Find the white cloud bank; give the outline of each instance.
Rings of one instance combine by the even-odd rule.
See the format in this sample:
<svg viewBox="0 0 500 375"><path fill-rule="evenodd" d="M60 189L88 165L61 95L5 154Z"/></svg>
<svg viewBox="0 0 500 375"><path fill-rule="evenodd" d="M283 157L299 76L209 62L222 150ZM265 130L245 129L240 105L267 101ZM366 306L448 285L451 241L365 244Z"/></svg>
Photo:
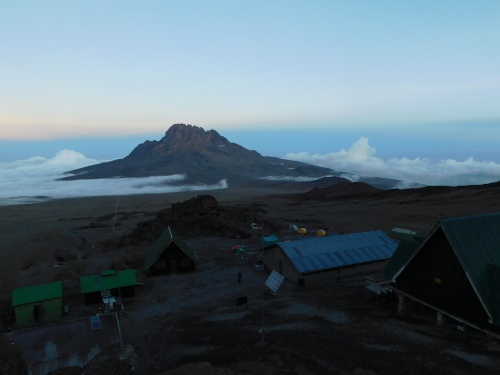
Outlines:
<svg viewBox="0 0 500 375"><path fill-rule="evenodd" d="M181 174L166 176L157 176L141 178L115 178L109 179L87 180L59 181L64 176L64 172L103 162L98 160L87 158L83 154L69 150L61 150L53 158L35 157L13 162L0 162L0 205L30 203L50 199L110 195L123 195L165 193L192 190L210 190L228 188L225 179L214 185L169 185L169 183L177 183L186 177Z"/></svg>
<svg viewBox="0 0 500 375"><path fill-rule="evenodd" d="M376 156L376 149L369 144L368 138L362 137L350 147L351 148L325 154L310 154L309 152L289 153L283 158L308 163L354 174L365 177L381 177L401 180L411 183L416 183L428 185L446 185L450 186L471 185L477 185L500 181L500 164L490 161L477 161L470 157L463 161L448 159L434 161L426 158L417 158L413 159L403 158L395 158L384 160Z"/></svg>
<svg viewBox="0 0 500 375"><path fill-rule="evenodd" d="M91 196L165 193L192 190L211 190L228 188L225 179L214 185L178 185L186 177L181 174L169 176L157 176L141 178L121 178L90 180L58 181L64 176L64 172L103 162L103 160L91 159L80 153L69 150L61 150L52 158L37 157L11 162L0 162L0 205L31 203L50 199ZM344 177L353 179L357 175L365 177L382 177L403 180L410 187L414 183L430 185L446 185L451 186L484 184L500 180L500 164L492 161L477 161L471 157L461 161L446 159L435 161L425 158L394 158L386 160L376 156L376 149L369 144L368 138L362 137L349 148L325 154L311 154L307 152L286 154L284 158L308 163L329 168L333 170L347 172ZM276 179L274 176L266 179Z"/></svg>

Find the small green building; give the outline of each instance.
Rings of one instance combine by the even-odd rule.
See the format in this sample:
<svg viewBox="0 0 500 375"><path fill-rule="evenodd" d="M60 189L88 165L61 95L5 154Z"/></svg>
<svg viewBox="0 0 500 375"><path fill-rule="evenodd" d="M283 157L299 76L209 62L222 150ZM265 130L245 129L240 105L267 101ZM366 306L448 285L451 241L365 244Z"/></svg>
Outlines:
<svg viewBox="0 0 500 375"><path fill-rule="evenodd" d="M52 322L61 319L63 314L62 289L62 281L40 284L14 289L12 299L12 305L15 311L15 317L18 328L22 328L37 324Z"/></svg>
<svg viewBox="0 0 500 375"><path fill-rule="evenodd" d="M135 295L135 287L137 283L137 279L135 274L135 270L131 269L124 270L107 270L103 271L99 274L83 276L80 279L81 292L84 294L86 303L91 304L102 302L101 293L103 291L109 290L113 296L125 298L130 297Z"/></svg>

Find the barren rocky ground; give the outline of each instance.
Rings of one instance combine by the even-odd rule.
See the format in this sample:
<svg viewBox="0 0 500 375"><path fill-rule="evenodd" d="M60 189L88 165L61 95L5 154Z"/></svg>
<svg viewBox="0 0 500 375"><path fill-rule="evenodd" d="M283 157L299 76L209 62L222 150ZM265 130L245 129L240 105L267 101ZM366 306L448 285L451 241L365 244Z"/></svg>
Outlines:
<svg viewBox="0 0 500 375"><path fill-rule="evenodd" d="M365 274L359 274L338 284L334 282L300 288L293 283L285 281L275 297L268 295L262 285L270 270L258 271L254 266L260 255L256 239L260 234L269 235L271 229L264 226L259 234L245 238L220 233L192 235L182 234L186 241L198 252L201 267L193 274L147 278L138 273L140 283L136 297L124 301L124 311L120 315L124 343L132 346L137 354L136 372L140 374L168 373L181 366L175 373L200 373L281 374L494 374L498 372L500 344L496 339L471 329L460 331L452 320L438 326L432 313L416 306L405 314L398 316L392 298L378 299L364 291ZM12 325L10 303L12 289L20 286L62 279L66 302L72 307L72 314L90 314L93 308L84 305L79 292L79 277L111 266L139 268L147 243L113 248L108 241L128 236L138 224L155 220L159 211L169 209L171 204L189 199L199 193L187 192L167 195L86 198L51 201L37 204L0 207L1 250L0 303L3 330ZM243 188L206 192L214 196L221 205L248 211L248 207L259 207L259 220L281 224L281 238L292 238L287 226L293 224L311 229L325 229L329 232L351 232L398 227L412 229L425 236L440 218L500 211L499 189L496 185L480 189L422 190L402 194L366 195L361 194L337 195L323 190L307 195L296 195L301 191L275 191ZM242 258L230 252L235 242L246 247L248 251ZM248 306L236 306L236 297L248 296ZM240 270L243 275L242 284L237 283L237 274Z"/></svg>

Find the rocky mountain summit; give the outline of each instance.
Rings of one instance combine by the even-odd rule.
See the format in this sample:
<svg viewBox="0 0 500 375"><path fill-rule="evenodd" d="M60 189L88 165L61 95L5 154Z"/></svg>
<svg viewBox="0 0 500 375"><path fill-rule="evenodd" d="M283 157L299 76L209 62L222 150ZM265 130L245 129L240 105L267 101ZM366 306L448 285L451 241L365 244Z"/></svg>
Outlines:
<svg viewBox="0 0 500 375"><path fill-rule="evenodd" d="M256 151L250 150L229 141L214 130L205 131L203 128L192 125L174 124L168 130L163 138L158 141L146 141L135 148L127 157L75 170L69 172L65 180L110 178L117 177L143 177L181 174L186 176L182 183L215 183L225 179L232 183L246 183L263 181L267 178L280 179L286 177L298 178L303 177L319 178L332 173L330 169L295 161L263 156Z"/></svg>

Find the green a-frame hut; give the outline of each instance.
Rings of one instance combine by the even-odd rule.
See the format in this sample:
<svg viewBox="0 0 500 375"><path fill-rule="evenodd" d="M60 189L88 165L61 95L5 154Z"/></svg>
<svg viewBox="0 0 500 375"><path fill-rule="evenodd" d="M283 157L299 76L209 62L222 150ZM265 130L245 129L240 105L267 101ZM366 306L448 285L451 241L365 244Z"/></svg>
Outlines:
<svg viewBox="0 0 500 375"><path fill-rule="evenodd" d="M399 247L384 272L384 276L391 281L392 290L400 296L400 306L406 297L437 311L439 320L443 314L470 326L500 333L500 213L478 215L446 219L441 220L434 228L423 242Z"/></svg>
<svg viewBox="0 0 500 375"><path fill-rule="evenodd" d="M198 261L195 251L188 245L184 241L179 235L174 232L172 228L168 227L152 246L146 251L145 260L145 270L148 275L153 275L179 273L190 272L195 271Z"/></svg>
<svg viewBox="0 0 500 375"><path fill-rule="evenodd" d="M12 297L12 307L14 307L16 323L19 328L27 327L31 325L53 322L62 318L63 313L62 290L62 281L55 281L57 282L46 283L28 286L14 289Z"/></svg>

